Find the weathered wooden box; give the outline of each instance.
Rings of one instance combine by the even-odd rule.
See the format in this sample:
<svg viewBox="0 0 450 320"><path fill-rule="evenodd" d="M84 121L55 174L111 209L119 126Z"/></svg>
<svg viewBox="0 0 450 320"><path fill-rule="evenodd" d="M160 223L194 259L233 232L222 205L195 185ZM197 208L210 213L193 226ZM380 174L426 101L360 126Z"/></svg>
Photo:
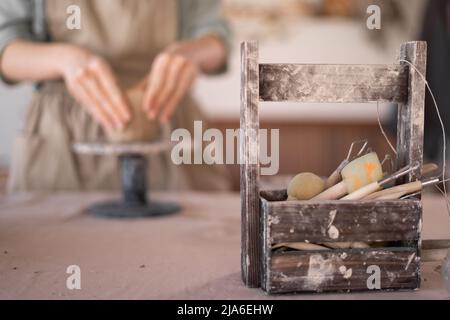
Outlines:
<svg viewBox="0 0 450 320"><path fill-rule="evenodd" d="M263 265L261 286L266 291L272 293L300 292L307 291L316 292L385 289L417 289L420 284L420 254L419 247L422 209L420 200L364 201L328 201L324 202L302 201L286 201L287 195L282 191L261 192L262 246ZM307 251L271 250L274 244L294 242L324 243L335 242L369 242L373 245L379 243L377 247L358 249L338 249Z"/></svg>
<svg viewBox="0 0 450 320"><path fill-rule="evenodd" d="M422 164L425 83L406 61L425 74L426 64L426 42L409 42L401 46L401 59L398 64L386 65L312 65L290 64L259 64L258 59L258 47L256 42L244 42L242 46L241 111L241 192L242 236L241 256L242 278L248 287L260 287L269 293L309 292L416 289L420 287L420 262L422 211L420 196L411 199L382 201L287 201L286 190L263 191L259 189L259 132L258 102L263 101L332 102L392 102L398 105L397 143L396 168L415 163ZM355 249L305 250L275 249L274 245L285 243L306 243L315 244L337 242L367 242L372 245L368 248ZM421 178L421 166L399 182L410 182Z"/></svg>

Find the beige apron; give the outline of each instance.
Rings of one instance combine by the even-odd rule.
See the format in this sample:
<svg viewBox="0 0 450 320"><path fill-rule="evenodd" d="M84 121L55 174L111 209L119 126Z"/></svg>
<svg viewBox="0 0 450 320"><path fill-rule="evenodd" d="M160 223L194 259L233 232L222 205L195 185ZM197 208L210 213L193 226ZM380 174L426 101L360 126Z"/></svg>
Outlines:
<svg viewBox="0 0 450 320"><path fill-rule="evenodd" d="M97 142L106 138L100 125L68 94L63 81L45 82L35 93L25 120L24 130L15 142L9 185L9 192L28 191L115 189L120 185L117 158L110 156L79 155L72 152L72 143L77 142ZM68 42L85 47L107 59L115 71L121 85L124 89L142 80L149 70L153 59L162 50L177 39L177 13L176 0L107 0L46 0L48 27L52 40L56 42ZM149 184L152 189L167 190L193 189L198 190L228 190L230 185L223 167L202 165L185 165L177 166L172 163L169 152L161 155L150 156ZM179 107L172 121L172 128L186 128L193 134L194 120L204 120L193 99L188 96ZM70 30L66 27L67 9L68 5L78 5L81 10L81 30Z"/></svg>

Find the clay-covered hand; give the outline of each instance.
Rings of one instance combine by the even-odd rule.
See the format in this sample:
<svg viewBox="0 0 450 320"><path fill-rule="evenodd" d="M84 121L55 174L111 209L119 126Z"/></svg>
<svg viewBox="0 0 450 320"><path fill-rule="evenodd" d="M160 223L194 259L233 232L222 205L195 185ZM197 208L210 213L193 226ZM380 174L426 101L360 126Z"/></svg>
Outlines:
<svg viewBox="0 0 450 320"><path fill-rule="evenodd" d="M122 130L126 125L130 119L130 112L124 94L117 83L116 78L110 65L102 58L92 54L88 51L77 47L71 47L66 49L66 60L62 73L67 87L71 95L82 105L87 108L88 112L108 130Z"/></svg>
<svg viewBox="0 0 450 320"><path fill-rule="evenodd" d="M145 83L145 92L143 104L144 110L150 119L158 119L163 123L168 121L182 100L189 91L197 76L199 67L196 62L185 51L182 47L172 46L158 55L155 59Z"/></svg>

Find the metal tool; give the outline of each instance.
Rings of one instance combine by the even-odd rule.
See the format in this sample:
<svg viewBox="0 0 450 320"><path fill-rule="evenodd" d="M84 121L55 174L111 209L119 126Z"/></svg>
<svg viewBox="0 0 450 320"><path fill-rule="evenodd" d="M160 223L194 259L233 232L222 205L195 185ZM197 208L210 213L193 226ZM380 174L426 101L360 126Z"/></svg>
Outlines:
<svg viewBox="0 0 450 320"><path fill-rule="evenodd" d="M342 200L359 200L370 194L382 189L388 185L392 182L405 175L416 169L420 166L418 162L415 164L406 166L394 173L389 176L384 178L379 181L373 182L361 188L356 190L353 192L342 198Z"/></svg>
<svg viewBox="0 0 450 320"><path fill-rule="evenodd" d="M417 196L421 194L422 190L416 192L404 195L399 199L408 199ZM443 180L437 179L439 180L435 183L430 183L426 185L435 185L439 183L442 183L450 181L450 179ZM442 192L439 188L437 189Z"/></svg>
<svg viewBox="0 0 450 320"><path fill-rule="evenodd" d="M333 200L338 199L361 188L362 187L374 182L381 180L383 176L381 164L377 155L375 152L371 152L353 160L344 167L341 172L342 181L325 190L311 199L316 200Z"/></svg>
<svg viewBox="0 0 450 320"><path fill-rule="evenodd" d="M419 194L423 188L427 186L436 184L440 182L440 180L438 177L434 177L421 181L419 180L412 182L396 186L379 191L372 193L362 199L365 200L388 200L397 199L401 198L406 195L415 194L415 195Z"/></svg>
<svg viewBox="0 0 450 320"><path fill-rule="evenodd" d="M420 194L423 187L439 183L439 177L431 177L425 180L418 181L396 186L372 193L364 197L363 200L370 200L377 199L381 200L405 198L411 197ZM422 177L425 177L437 171L439 167L433 163L427 163L422 165Z"/></svg>
<svg viewBox="0 0 450 320"><path fill-rule="evenodd" d="M327 179L325 185L325 189L327 189L335 185L339 182L341 181L341 172L342 170L348 163L357 158L368 152L368 142L365 138L364 140L358 140L351 143L347 156L339 165L336 169ZM353 154L354 150L356 150L356 145L358 144L362 144L361 148L357 152L356 154Z"/></svg>

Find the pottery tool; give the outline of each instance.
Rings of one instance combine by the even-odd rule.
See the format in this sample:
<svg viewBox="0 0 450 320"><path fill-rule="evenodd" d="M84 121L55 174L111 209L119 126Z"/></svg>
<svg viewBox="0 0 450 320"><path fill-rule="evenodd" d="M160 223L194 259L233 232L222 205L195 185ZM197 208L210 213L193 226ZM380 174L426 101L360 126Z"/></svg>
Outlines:
<svg viewBox="0 0 450 320"><path fill-rule="evenodd" d="M430 174L434 174L439 168L439 166L434 163L425 163L427 164L423 164L422 169L422 178L425 177Z"/></svg>
<svg viewBox="0 0 450 320"><path fill-rule="evenodd" d="M328 247L332 249L348 249L353 248L355 249L360 248L358 249L366 248L370 248L370 245L364 242L328 242L320 244L327 247Z"/></svg>
<svg viewBox="0 0 450 320"><path fill-rule="evenodd" d="M417 196L421 194L422 190L412 193L408 194L407 194L400 197L400 199L409 199L409 198ZM434 184L437 188L442 194L444 196L443 192L437 185L437 183L441 183L448 182L450 179L445 179L447 180L440 180Z"/></svg>
<svg viewBox="0 0 450 320"><path fill-rule="evenodd" d="M351 143L347 156L340 164L336 169L327 179L325 183L325 188L329 188L337 184L337 183L341 181L341 172L344 167L351 161L361 156L367 151L368 141L366 140L359 140ZM358 150L356 147L358 144L362 144L361 148L355 154L353 150Z"/></svg>
<svg viewBox="0 0 450 320"><path fill-rule="evenodd" d="M415 193L422 190L423 188L427 186L436 184L440 182L440 178L430 178L420 182L420 180L400 185L389 188L379 191L373 193L366 196L361 199L364 200L387 200L398 199L408 194Z"/></svg>
<svg viewBox="0 0 450 320"><path fill-rule="evenodd" d="M363 200L384 199L384 200L391 199L396 199L403 198L405 195L412 196L412 194L416 195L420 193L423 187L430 185L434 185L440 182L439 178L433 177L423 181L417 181L398 186L375 192L364 197ZM439 168L436 164L432 163L427 163L422 166L422 177L423 177L435 172Z"/></svg>
<svg viewBox="0 0 450 320"><path fill-rule="evenodd" d="M319 250L342 249L351 249L349 248L357 249L361 249L370 248L370 245L368 243L360 242L329 242L325 243L317 244L306 242L291 242L287 243L281 243L273 245L272 248L274 250L282 247L291 249L300 250Z"/></svg>
<svg viewBox="0 0 450 320"><path fill-rule="evenodd" d="M370 194L382 189L388 185L392 182L401 177L416 169L419 165L418 164L411 166L406 166L394 173L387 177L386 177L379 181L378 180L368 184L350 193L346 196L341 199L344 200L359 200Z"/></svg>
<svg viewBox="0 0 450 320"><path fill-rule="evenodd" d="M311 243L303 242L292 242L288 243L280 243L272 246L272 250L282 248L286 248L303 251L316 250L346 249L364 249L373 247L373 245L367 243L361 242L339 242L315 244ZM422 240L421 262L443 261L449 251L450 245L450 240L446 239L440 240Z"/></svg>
<svg viewBox="0 0 450 320"><path fill-rule="evenodd" d="M313 198L313 200L333 200L338 199L367 185L379 180L383 178L382 167L377 155L374 151L351 161L341 170L342 181L335 185L327 189Z"/></svg>
<svg viewBox="0 0 450 320"><path fill-rule="evenodd" d="M330 250L330 248L316 244L304 242L293 242L289 243L280 243L272 246L272 250L284 247L287 248L298 250Z"/></svg>
<svg viewBox="0 0 450 320"><path fill-rule="evenodd" d="M306 173L301 173L295 176L290 182L287 189L288 199L286 200L308 200L321 192L325 189L325 184L324 180L320 177L314 174L309 172L304 172Z"/></svg>

